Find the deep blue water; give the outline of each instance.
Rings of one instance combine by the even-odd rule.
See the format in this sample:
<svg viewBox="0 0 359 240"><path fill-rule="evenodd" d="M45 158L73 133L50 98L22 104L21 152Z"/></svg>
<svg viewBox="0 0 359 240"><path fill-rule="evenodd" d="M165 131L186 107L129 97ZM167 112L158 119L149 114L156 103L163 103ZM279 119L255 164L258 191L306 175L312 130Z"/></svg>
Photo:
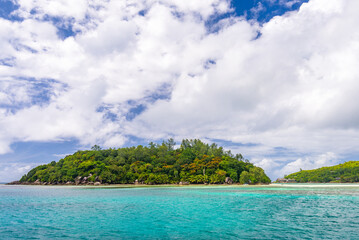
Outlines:
<svg viewBox="0 0 359 240"><path fill-rule="evenodd" d="M115 188L57 187L41 186L8 186L0 185L0 239L359 239L359 187L288 187L282 186L244 187L171 187Z"/></svg>

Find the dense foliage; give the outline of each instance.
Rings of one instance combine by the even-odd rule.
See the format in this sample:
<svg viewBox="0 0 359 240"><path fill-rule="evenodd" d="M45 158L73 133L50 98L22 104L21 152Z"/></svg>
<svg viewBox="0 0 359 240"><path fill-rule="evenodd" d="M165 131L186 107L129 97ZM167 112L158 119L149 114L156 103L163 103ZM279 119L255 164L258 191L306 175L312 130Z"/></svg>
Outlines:
<svg viewBox="0 0 359 240"><path fill-rule="evenodd" d="M269 183L270 179L266 175L262 169L253 165L243 158L241 154L233 155L230 151L226 151L215 144L208 145L199 140L183 140L179 148L175 149L175 143L172 138L160 144L151 143L146 147L141 146L115 149L100 150L102 149L95 145L92 150L84 151L79 151L62 159L57 162L54 161L46 165L39 166L31 170L21 178L20 182L33 182L37 180L49 183L59 183L74 182L78 176L90 176L88 181L100 181L103 183L133 183L136 181L148 184L160 184L184 182L195 183L224 183L226 178L229 177L235 182L239 183Z"/></svg>
<svg viewBox="0 0 359 240"><path fill-rule="evenodd" d="M298 182L304 183L307 182L320 182L324 183L331 182L340 182L344 183L349 182L359 182L359 161L350 161L345 163L330 167L323 167L318 169L312 170L303 170L286 176L286 178L294 179Z"/></svg>

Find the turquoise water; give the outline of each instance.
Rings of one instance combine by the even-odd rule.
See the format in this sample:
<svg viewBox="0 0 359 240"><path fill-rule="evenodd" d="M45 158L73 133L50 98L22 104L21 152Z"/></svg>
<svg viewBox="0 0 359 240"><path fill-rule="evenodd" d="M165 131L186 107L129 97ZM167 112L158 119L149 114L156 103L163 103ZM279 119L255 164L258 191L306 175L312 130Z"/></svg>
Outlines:
<svg viewBox="0 0 359 240"><path fill-rule="evenodd" d="M104 188L29 186L8 186L0 185L0 239L359 239L359 187L288 187L284 186L244 187L180 187Z"/></svg>

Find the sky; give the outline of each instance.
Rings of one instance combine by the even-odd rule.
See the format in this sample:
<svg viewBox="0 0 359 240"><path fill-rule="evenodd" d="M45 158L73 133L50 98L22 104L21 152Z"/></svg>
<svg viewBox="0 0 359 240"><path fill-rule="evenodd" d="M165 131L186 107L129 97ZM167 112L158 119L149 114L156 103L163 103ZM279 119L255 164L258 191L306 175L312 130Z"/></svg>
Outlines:
<svg viewBox="0 0 359 240"><path fill-rule="evenodd" d="M352 0L217 0L195 1L171 0L0 0L0 183L16 180L35 166L58 160L79 150L89 149L96 144L104 148L115 148L159 142L173 137L179 145L182 139L198 138L208 143L216 143L235 153L240 153L256 165L262 167L272 180L302 169L311 169L359 159L359 67L359 33L356 29L359 23L359 2Z"/></svg>

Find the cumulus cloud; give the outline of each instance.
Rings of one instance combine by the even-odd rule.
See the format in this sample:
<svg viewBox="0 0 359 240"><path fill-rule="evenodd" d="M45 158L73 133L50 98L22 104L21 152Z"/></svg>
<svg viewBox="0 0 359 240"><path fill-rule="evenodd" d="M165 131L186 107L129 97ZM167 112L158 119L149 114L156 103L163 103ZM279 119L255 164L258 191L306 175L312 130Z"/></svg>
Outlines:
<svg viewBox="0 0 359 240"><path fill-rule="evenodd" d="M281 176L302 170L307 170L319 168L325 166L332 166L339 163L338 158L335 153L330 152L326 153L325 153L318 156L307 157L303 158L298 158L297 160L290 162L286 164L280 169L278 174L277 175Z"/></svg>
<svg viewBox="0 0 359 240"><path fill-rule="evenodd" d="M125 143L130 136L154 140L173 136L178 139L195 137L209 139L220 139L243 143L257 143L249 147L236 149L272 173L280 174L296 168L315 167L331 163L318 156L329 153L339 156L347 152L357 153L359 110L356 106L359 70L359 36L354 30L359 20L355 10L359 7L357 2L344 0L310 0L297 11L278 16L261 25L243 18L231 16L220 21L216 26L218 31L209 31L206 21L214 15L233 12L228 1L221 0L201 1L154 0L148 1L106 1L98 0L88 1L44 0L38 1L18 0L19 9L12 13L24 20L15 22L0 18L0 42L0 154L10 150L10 144L15 141L51 141L75 138L85 145L98 144L108 147L118 147ZM289 160L269 156L278 153L278 147L289 149L293 153ZM64 26L71 29L75 34L66 38L59 37L58 30ZM305 153L309 158L297 158Z"/></svg>
<svg viewBox="0 0 359 240"><path fill-rule="evenodd" d="M356 52L352 45L357 43L357 38L351 33L351 29L345 26L345 20L332 21L332 17L338 17L338 11L342 11L339 3L327 10L324 5L316 11L312 10L312 5L317 8L321 1L314 1L303 6L298 13L292 13L283 17L276 17L261 28L262 37L252 42L253 34L253 27L243 28L244 24L240 22L222 30L221 34L211 37L216 39L212 42L221 42L220 51L223 55L211 54L217 63L210 69L202 69L194 75L185 75L177 81L171 100L159 102L137 119L151 118L158 117L149 122L157 123L161 117L158 112L166 113L163 108L173 111L179 110L175 113L182 116L189 116L194 123L201 119L208 119L208 111L197 111L196 107L201 108L208 106L217 113L215 117L224 121L240 123L236 126L251 129L247 132L273 130L279 127L283 131L287 131L291 127L318 127L338 117L319 114L330 109L333 113L340 109L343 104L335 104L336 101L344 101L347 88L356 84L357 70L352 69L358 59L354 56ZM348 64L342 63L338 55L347 56L343 51L349 54ZM338 31L347 31L337 35L336 26ZM164 118L160 124L162 129ZM196 113L201 116L196 119ZM180 110L179 105L185 106ZM178 121L183 121L177 116ZM330 105L334 103L337 107ZM343 126L335 125L340 128Z"/></svg>
<svg viewBox="0 0 359 240"><path fill-rule="evenodd" d="M4 163L0 162L0 182L2 183L6 183L14 180L14 176L22 176L25 174L34 167L36 166L36 164L32 164L14 163Z"/></svg>

